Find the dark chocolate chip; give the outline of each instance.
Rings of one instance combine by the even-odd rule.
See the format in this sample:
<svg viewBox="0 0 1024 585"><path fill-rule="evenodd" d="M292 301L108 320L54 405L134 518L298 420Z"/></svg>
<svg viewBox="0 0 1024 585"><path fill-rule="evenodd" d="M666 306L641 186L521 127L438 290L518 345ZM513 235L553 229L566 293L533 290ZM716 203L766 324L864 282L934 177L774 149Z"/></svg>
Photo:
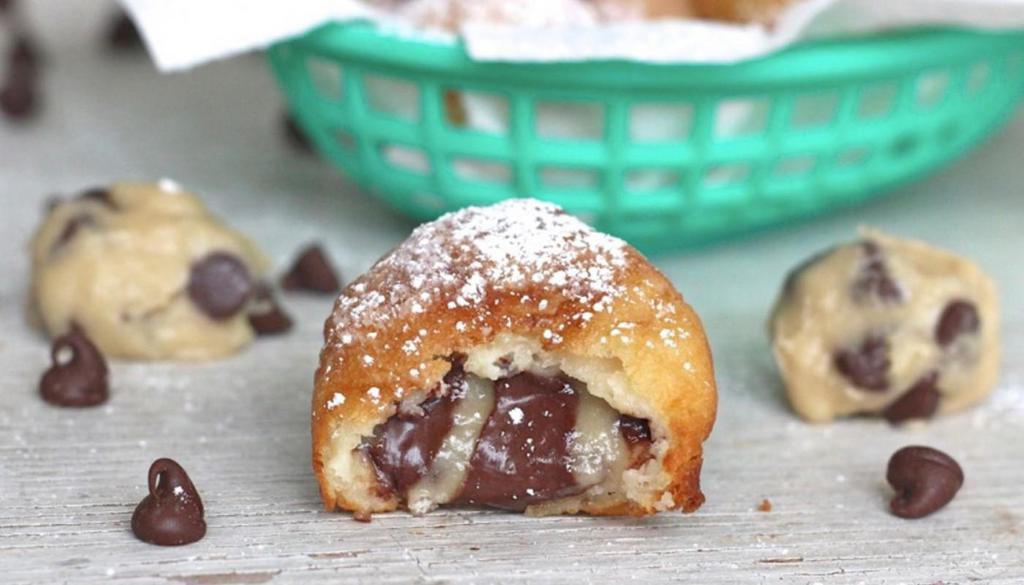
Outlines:
<svg viewBox="0 0 1024 585"><path fill-rule="evenodd" d="M934 334L936 340L940 346L946 347L954 343L961 335L978 333L980 326L980 318L974 304L964 300L956 300L949 303L943 311L936 326Z"/></svg>
<svg viewBox="0 0 1024 585"><path fill-rule="evenodd" d="M890 485L897 491L890 504L890 509L893 514L901 518L914 519L926 516L940 509L950 502L963 484L964 474L958 463L948 455L933 448L921 446L909 446L898 450L889 460L886 478Z"/></svg>
<svg viewBox="0 0 1024 585"><path fill-rule="evenodd" d="M149 493L136 507L131 520L131 528L136 537L145 542L162 546L174 546L188 544L200 540L206 534L206 526L202 501L189 476L181 466L171 459L163 458L157 460L151 465L148 475L148 487Z"/></svg>
<svg viewBox="0 0 1024 585"><path fill-rule="evenodd" d="M189 297L199 310L214 320L224 320L232 317L242 310L253 292L253 283L246 265L233 255L225 252L215 252L206 256L192 266L187 287Z"/></svg>
<svg viewBox="0 0 1024 585"><path fill-rule="evenodd" d="M108 189L98 187L87 189L78 195L78 199L81 200L95 201L111 208L115 208L116 206L112 198L112 194Z"/></svg>
<svg viewBox="0 0 1024 585"><path fill-rule="evenodd" d="M637 444L645 442L651 442L652 437L649 425L649 421L622 414L618 422L620 432L625 440L631 444Z"/></svg>
<svg viewBox="0 0 1024 585"><path fill-rule="evenodd" d="M66 245L76 236L80 229L95 226L95 221L90 215L84 214L78 214L71 217L65 225L54 244L53 250L55 251Z"/></svg>
<svg viewBox="0 0 1024 585"><path fill-rule="evenodd" d="M290 145L297 150L303 152L310 153L314 150L308 138L290 113L286 111L282 117L282 124L284 135Z"/></svg>
<svg viewBox="0 0 1024 585"><path fill-rule="evenodd" d="M533 503L570 496L581 492L584 488L578 484L570 467L570 446L575 430L579 393L566 379L525 372L494 382L495 407L485 423L470 461L470 466L463 488L454 502L520 511Z"/></svg>
<svg viewBox="0 0 1024 585"><path fill-rule="evenodd" d="M58 406L73 407L95 406L106 401L108 397L108 369L104 357L79 327L73 325L70 331L54 340L51 349L51 366L43 375L39 384L39 391L44 401ZM65 360L63 355L66 351L71 356Z"/></svg>
<svg viewBox="0 0 1024 585"><path fill-rule="evenodd" d="M881 248L875 243L871 241L864 241L862 247L868 260L861 270L853 285L854 296L859 299L868 298L876 299L886 303L898 303L902 301L903 295L902 291L890 275L885 265Z"/></svg>
<svg viewBox="0 0 1024 585"><path fill-rule="evenodd" d="M112 49L120 51L123 50L133 50L143 47L143 42L141 36L132 19L125 12L120 12L113 19L108 30L107 37L108 46Z"/></svg>
<svg viewBox="0 0 1024 585"><path fill-rule="evenodd" d="M287 273L282 277L281 286L286 290L301 290L320 293L337 293L340 289L339 280L324 251L319 245L311 245L303 249Z"/></svg>
<svg viewBox="0 0 1024 585"><path fill-rule="evenodd" d="M272 335L288 331L292 326L292 320L283 310L268 286L264 284L258 284L254 290L252 302L249 309L249 322L254 331L259 335Z"/></svg>
<svg viewBox="0 0 1024 585"><path fill-rule="evenodd" d="M36 93L34 76L19 72L18 68L13 68L0 92L0 109L8 118L18 121L25 120L31 117L38 109L38 102Z"/></svg>
<svg viewBox="0 0 1024 585"><path fill-rule="evenodd" d="M868 335L857 348L838 350L833 357L833 364L840 374L856 386L862 389L872 391L885 391L888 387L888 373L890 365L888 341L883 337L878 335Z"/></svg>
<svg viewBox="0 0 1024 585"><path fill-rule="evenodd" d="M895 424L914 419L922 419L931 418L937 410L941 396L937 387L939 376L938 372L933 371L923 376L908 390L898 399L883 411L883 416L890 422Z"/></svg>

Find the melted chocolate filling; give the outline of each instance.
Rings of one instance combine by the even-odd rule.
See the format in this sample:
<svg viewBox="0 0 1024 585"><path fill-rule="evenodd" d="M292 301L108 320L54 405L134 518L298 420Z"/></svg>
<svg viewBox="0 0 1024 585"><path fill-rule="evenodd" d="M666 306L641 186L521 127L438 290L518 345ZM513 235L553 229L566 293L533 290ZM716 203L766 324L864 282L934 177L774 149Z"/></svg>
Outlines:
<svg viewBox="0 0 1024 585"><path fill-rule="evenodd" d="M564 376L550 377L524 371L493 382L495 403L474 446L464 482L451 503L486 506L521 511L531 504L578 494L588 488L578 483L572 468L571 445L576 432L577 410L584 385ZM461 360L454 358L452 368L443 383L450 390L443 396L435 395L422 403L415 414L399 413L377 427L365 445L366 451L377 470L381 488L390 493L404 495L428 473L445 439L454 427L454 408L465 395L465 376ZM630 446L651 444L651 436L648 421L624 415L618 421L619 432Z"/></svg>

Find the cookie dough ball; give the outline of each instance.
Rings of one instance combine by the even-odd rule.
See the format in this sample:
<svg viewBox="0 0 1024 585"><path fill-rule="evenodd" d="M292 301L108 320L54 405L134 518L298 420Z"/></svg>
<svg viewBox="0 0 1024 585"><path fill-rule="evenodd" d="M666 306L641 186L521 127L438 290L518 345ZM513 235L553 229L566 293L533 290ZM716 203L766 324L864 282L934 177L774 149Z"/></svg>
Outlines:
<svg viewBox="0 0 1024 585"><path fill-rule="evenodd" d="M691 0L595 0L594 4L602 21L632 20L675 18L689 18L694 16Z"/></svg>
<svg viewBox="0 0 1024 585"><path fill-rule="evenodd" d="M487 506L533 514L645 515L667 510L694 511L704 501L699 484L703 445L716 416L716 390L709 347L698 316L660 272L628 244L598 232L552 205L530 200L513 200L485 208L466 208L419 227L408 239L342 292L327 323L313 401L313 463L326 507L351 510L361 516L400 508L423 514L438 506Z"/></svg>
<svg viewBox="0 0 1024 585"><path fill-rule="evenodd" d="M986 398L996 383L1000 356L998 299L995 285L976 265L967 260L920 242L897 238L865 229L861 241L837 247L812 258L789 276L771 317L770 328L775 358L783 376L791 404L800 416L820 423L851 414L876 414L896 423L961 410Z"/></svg>
<svg viewBox="0 0 1024 585"><path fill-rule="evenodd" d="M94 189L53 206L32 239L32 303L43 328L53 337L67 332L76 323L108 356L137 359L207 359L231 354L247 344L254 337L246 312L255 283L261 278L267 264L262 254L245 236L221 224L197 199L167 180L157 184L116 184L107 189Z"/></svg>

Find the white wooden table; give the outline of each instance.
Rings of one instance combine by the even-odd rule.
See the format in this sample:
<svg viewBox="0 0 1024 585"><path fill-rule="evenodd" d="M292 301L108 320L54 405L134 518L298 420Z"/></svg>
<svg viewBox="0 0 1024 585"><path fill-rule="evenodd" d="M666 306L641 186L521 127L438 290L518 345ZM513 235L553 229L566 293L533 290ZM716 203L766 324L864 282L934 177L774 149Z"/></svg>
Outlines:
<svg viewBox="0 0 1024 585"><path fill-rule="evenodd" d="M1024 583L1024 419L1024 235L1024 115L975 155L932 179L853 212L699 252L657 260L704 317L713 344L721 393L720 419L706 449L703 483L708 502L698 513L645 519L528 518L496 512L450 511L417 518L395 513L364 524L322 510L310 470L308 419L312 375L330 299L286 298L298 326L285 338L260 341L236 358L206 365L113 363L111 401L104 407L81 411L52 408L37 398L36 383L48 360L48 343L26 325L23 314L28 270L25 247L44 197L122 178L147 179L169 176L204 195L211 207L263 244L280 265L308 239L323 240L350 278L405 236L411 225L357 192L324 163L290 152L278 137L279 96L260 59L249 56L181 75L159 76L142 56L112 58L97 49L96 32L105 15L96 3L31 0L49 57L45 116L26 128L0 127L0 582L128 582L193 584L349 582L386 583L606 582L767 583ZM895 430L883 422L857 420L826 426L806 426L787 410L768 353L763 324L784 272L811 251L851 236L860 222L922 238L974 257L998 280L1004 298L1006 362L999 391L983 407L920 428ZM160 455L175 458L189 470L206 503L209 534L199 544L162 549L136 540L128 530L131 511L142 496L149 463ZM885 463L895 449L911 442L933 445L954 454L966 471L967 483L951 506L926 520L904 521L886 514ZM769 514L755 510L764 497L775 506Z"/></svg>

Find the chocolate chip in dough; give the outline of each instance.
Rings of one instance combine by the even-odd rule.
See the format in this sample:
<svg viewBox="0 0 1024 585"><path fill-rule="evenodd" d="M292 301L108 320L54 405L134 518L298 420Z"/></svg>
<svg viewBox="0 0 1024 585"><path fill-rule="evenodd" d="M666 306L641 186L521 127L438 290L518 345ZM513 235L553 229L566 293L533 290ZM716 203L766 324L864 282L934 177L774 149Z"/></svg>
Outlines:
<svg viewBox="0 0 1024 585"><path fill-rule="evenodd" d="M79 327L73 325L70 331L54 340L51 349L51 366L43 375L39 384L39 390L43 399L50 404L67 407L85 407L99 405L108 399L108 370L105 358Z"/></svg>
<svg viewBox="0 0 1024 585"><path fill-rule="evenodd" d="M340 290L340 282L325 253L319 245L309 245L301 252L287 273L282 277L281 286L286 290L301 290L326 294L335 293Z"/></svg>
<svg viewBox="0 0 1024 585"><path fill-rule="evenodd" d="M967 301L957 300L948 304L943 311L936 326L934 336L940 346L946 347L954 343L962 335L977 333L980 328L980 319L975 305Z"/></svg>
<svg viewBox="0 0 1024 585"><path fill-rule="evenodd" d="M940 509L950 502L963 484L964 475L960 465L948 455L938 450L923 446L908 446L897 451L889 460L886 478L890 485L897 491L891 502L890 509L893 514L901 518L914 519L926 516Z"/></svg>
<svg viewBox="0 0 1024 585"><path fill-rule="evenodd" d="M856 386L862 389L872 391L884 391L888 389L888 373L890 365L888 341L883 337L878 335L868 335L857 348L849 349L842 349L836 352L833 357L833 363L839 373Z"/></svg>
<svg viewBox="0 0 1024 585"><path fill-rule="evenodd" d="M283 310L275 298L270 288L264 284L258 284L255 289L249 311L249 323L257 335L272 335L287 332L292 326L292 320Z"/></svg>
<svg viewBox="0 0 1024 585"><path fill-rule="evenodd" d="M883 412L883 416L890 422L896 424L915 419L924 419L931 418L937 410L941 396L937 387L939 376L938 372L933 371L923 376L906 392Z"/></svg>
<svg viewBox="0 0 1024 585"><path fill-rule="evenodd" d="M131 520L131 528L136 537L145 542L162 546L174 546L188 544L200 540L206 533L206 524L204 518L204 508L200 497L189 476L181 466L171 459L162 458L155 461L150 467L148 477L148 487L149 493L136 507Z"/></svg>
<svg viewBox="0 0 1024 585"><path fill-rule="evenodd" d="M65 246L76 236L80 229L93 226L95 225L95 221L90 215L84 214L78 214L73 216L68 220L53 246L53 252Z"/></svg>
<svg viewBox="0 0 1024 585"><path fill-rule="evenodd" d="M873 298L886 303L898 303L902 301L903 295L901 290L889 273L885 265L881 248L875 242L867 241L862 244L867 261L853 285L854 296L858 298Z"/></svg>
<svg viewBox="0 0 1024 585"><path fill-rule="evenodd" d="M636 444L646 442L650 442L652 438L648 420L625 415L621 415L618 422L619 430L624 439L631 444Z"/></svg>
<svg viewBox="0 0 1024 585"><path fill-rule="evenodd" d="M89 188L78 195L78 199L81 200L95 201L111 208L116 208L111 193L107 188Z"/></svg>
<svg viewBox="0 0 1024 585"><path fill-rule="evenodd" d="M133 21L126 13L121 12L114 17L109 27L107 35L107 43L110 48L117 51L126 51L133 50L143 47L143 41Z"/></svg>
<svg viewBox="0 0 1024 585"><path fill-rule="evenodd" d="M247 268L236 256L224 252L215 252L206 256L192 266L187 287L188 296L200 311L215 320L226 320L237 314L245 306L253 291L253 283Z"/></svg>
<svg viewBox="0 0 1024 585"><path fill-rule="evenodd" d="M313 152L313 148L308 138L304 133L292 115L286 111L282 117L282 124L284 135L288 142L295 150L307 153Z"/></svg>

